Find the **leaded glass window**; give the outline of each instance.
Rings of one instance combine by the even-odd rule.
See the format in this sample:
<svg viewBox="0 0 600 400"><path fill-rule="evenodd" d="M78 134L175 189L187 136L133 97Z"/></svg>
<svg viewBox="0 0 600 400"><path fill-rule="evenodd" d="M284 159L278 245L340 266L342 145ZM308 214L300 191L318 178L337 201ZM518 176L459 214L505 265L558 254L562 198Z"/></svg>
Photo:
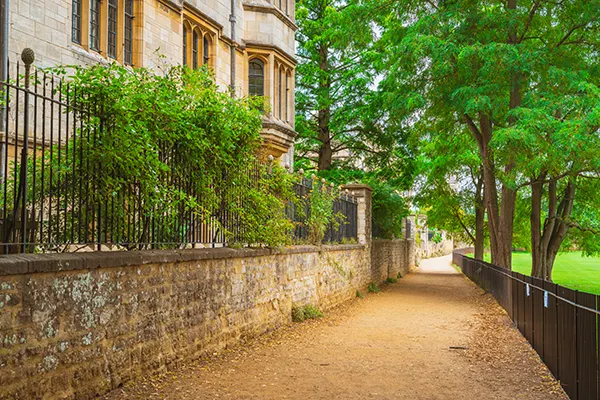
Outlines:
<svg viewBox="0 0 600 400"><path fill-rule="evenodd" d="M249 64L249 95L254 96L264 96L264 62L259 59L252 59Z"/></svg>

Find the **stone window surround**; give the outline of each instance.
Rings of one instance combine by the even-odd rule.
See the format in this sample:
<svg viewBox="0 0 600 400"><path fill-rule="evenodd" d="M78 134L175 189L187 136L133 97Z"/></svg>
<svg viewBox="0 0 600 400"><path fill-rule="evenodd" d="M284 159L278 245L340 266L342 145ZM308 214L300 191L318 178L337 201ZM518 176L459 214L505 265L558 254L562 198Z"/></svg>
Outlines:
<svg viewBox="0 0 600 400"><path fill-rule="evenodd" d="M294 100L293 95L293 91L294 67L277 57L275 59L275 75L276 89L274 94L274 98L276 101L273 108L274 112L273 113L276 119L289 125L292 118L290 118L293 107L290 107Z"/></svg>
<svg viewBox="0 0 600 400"><path fill-rule="evenodd" d="M249 63L253 58L260 58L264 65L265 74L264 93L271 106L271 111L267 116L283 126L289 128L293 129L294 119L294 90L295 60L279 49L273 46L260 45L255 43L246 43L245 51L248 53L248 62L246 66L246 77L248 77ZM280 69L284 71L283 78L287 77L288 86L286 91L285 81L283 82L282 91L287 97L288 110L287 117L282 109L282 119L279 118L279 73ZM285 99L281 100L282 107L285 107ZM244 89L245 93L248 93L248 84Z"/></svg>
<svg viewBox="0 0 600 400"><path fill-rule="evenodd" d="M117 47L116 58L108 57L108 14L109 0L100 0L99 19L100 24L99 35L99 47L97 50L92 48L90 41L90 0L79 0L80 11L79 16L80 21L79 32L80 41L78 43L71 34L71 41L73 46L80 47L87 52L101 56L103 59L116 61L125 65L124 55L125 37L125 0L118 0L118 9L117 40L116 38ZM136 65L141 58L139 44L140 30L143 25L142 18L144 0L133 0L134 16L133 22L132 59L128 65ZM73 18L73 9L71 9L70 17ZM70 2L72 8L74 2Z"/></svg>
<svg viewBox="0 0 600 400"><path fill-rule="evenodd" d="M219 31L218 27L214 27L210 22L192 12L186 8L183 10L182 27L182 33L184 24L187 30L187 65L191 66L193 62L192 53L193 55L193 42L194 32L197 32L198 38L198 44L197 48L198 52L198 66L204 65L204 58L205 50L204 48L205 38L208 38L209 47L208 56L208 66L214 68L215 66L217 37L219 39Z"/></svg>

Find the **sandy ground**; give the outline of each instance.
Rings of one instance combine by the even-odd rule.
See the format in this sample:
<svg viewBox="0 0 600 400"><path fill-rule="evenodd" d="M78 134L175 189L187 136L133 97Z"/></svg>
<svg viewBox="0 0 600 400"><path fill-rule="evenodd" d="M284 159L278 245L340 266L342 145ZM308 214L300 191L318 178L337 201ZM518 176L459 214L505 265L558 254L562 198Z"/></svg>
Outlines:
<svg viewBox="0 0 600 400"><path fill-rule="evenodd" d="M150 378L110 393L104 400L127 399L414 399L567 399L538 357L498 305L490 297L450 266L450 257L424 260L418 270L395 284L387 285L381 293L372 294L332 311L323 319L289 326L273 334L161 377Z"/></svg>

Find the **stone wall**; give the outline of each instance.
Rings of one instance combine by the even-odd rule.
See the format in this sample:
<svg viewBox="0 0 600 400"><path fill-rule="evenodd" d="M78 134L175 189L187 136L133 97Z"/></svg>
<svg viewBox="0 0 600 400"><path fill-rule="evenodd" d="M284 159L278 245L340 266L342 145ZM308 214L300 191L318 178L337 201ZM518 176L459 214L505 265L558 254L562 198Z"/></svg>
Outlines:
<svg viewBox="0 0 600 400"><path fill-rule="evenodd" d="M0 258L0 398L31 399L37 398L52 399L66 398L87 399L110 390L135 377L165 371L174 366L238 343L245 338L260 335L290 322L292 305L312 304L326 310L354 297L357 289L363 290L372 279L369 245L340 245L318 247L306 246L290 248L284 251L216 249L175 251L12 256ZM392 256L396 253L392 244Z"/></svg>
<svg viewBox="0 0 600 400"><path fill-rule="evenodd" d="M415 266L415 249L413 240L373 240L371 247L371 267L372 281L378 284L383 282L389 278L398 278L398 274L403 276L409 273L410 269Z"/></svg>

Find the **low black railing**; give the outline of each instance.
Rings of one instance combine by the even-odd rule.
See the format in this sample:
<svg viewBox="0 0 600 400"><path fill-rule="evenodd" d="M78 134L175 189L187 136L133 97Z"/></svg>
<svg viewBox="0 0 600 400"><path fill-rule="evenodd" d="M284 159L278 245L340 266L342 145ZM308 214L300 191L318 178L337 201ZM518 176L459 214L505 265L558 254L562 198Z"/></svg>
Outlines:
<svg viewBox="0 0 600 400"><path fill-rule="evenodd" d="M465 255L466 251L454 251L453 256L453 263L460 267L466 276L481 287L491 293L510 316L520 331L529 342L572 400L600 399L600 344L600 296L574 290L552 283L518 273Z"/></svg>

